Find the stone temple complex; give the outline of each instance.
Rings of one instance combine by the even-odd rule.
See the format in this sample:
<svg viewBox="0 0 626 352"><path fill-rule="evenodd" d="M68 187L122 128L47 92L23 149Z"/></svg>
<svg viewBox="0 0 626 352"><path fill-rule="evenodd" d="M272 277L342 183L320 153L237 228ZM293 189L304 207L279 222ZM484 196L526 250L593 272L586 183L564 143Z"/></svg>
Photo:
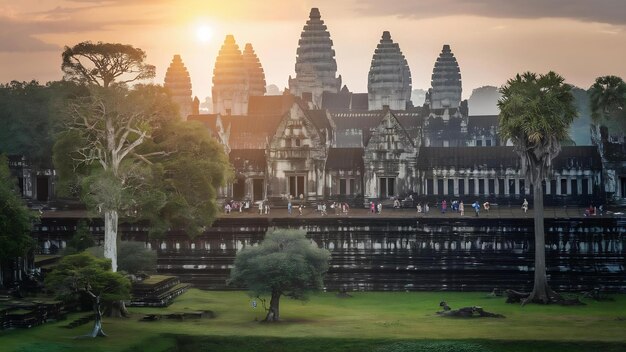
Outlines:
<svg viewBox="0 0 626 352"><path fill-rule="evenodd" d="M376 49L371 62L370 70L368 76L368 110L380 110L385 106L389 106L390 109L397 110L404 110L410 107L411 87L411 74L407 61L401 51L398 44L394 43L389 32L385 31Z"/></svg>
<svg viewBox="0 0 626 352"><path fill-rule="evenodd" d="M174 55L173 59L165 74L164 87L168 88L175 103L179 105L181 118L185 119L189 115L194 113L192 95L192 88L190 76L182 60L180 55Z"/></svg>
<svg viewBox="0 0 626 352"><path fill-rule="evenodd" d="M531 189L521 172L519 159L512 147L500 140L498 115L472 115L462 97L461 69L450 45L444 45L433 66L416 68L421 71L432 73L431 87L423 106L414 106L410 100L411 75L407 60L389 32L384 31L373 55L368 76L368 92L352 92L345 86L341 87L332 40L318 9L312 8L301 35L295 59L296 78L289 77L289 88L283 95L265 96L265 78L261 62L250 44L246 44L242 53L231 34L226 37L217 57L213 74L213 114L199 114L195 111L186 119L201 122L224 148L235 171L234 180L220 191L221 199L250 200L267 200L280 204L290 199L305 202L316 202L342 199L362 207L372 201L393 202L393 198L411 198L431 202L447 198L464 199L466 203L478 200L505 204L520 203L525 198L532 198ZM544 182L545 204L597 204L609 199L626 204L626 165L623 141L618 144L606 129L598 131L594 147L565 146L553 163L553 175ZM167 72L165 83L183 111L189 111L191 88L189 76L179 56L175 56ZM22 177L25 195L37 188L37 199L48 198L47 186L52 176L41 175L36 181L38 187L29 187L36 182Z"/></svg>
<svg viewBox="0 0 626 352"><path fill-rule="evenodd" d="M296 76L293 78L289 77L289 90L293 95L301 97L305 95L312 101L315 106L320 107L321 103L322 93L327 92L338 93L341 87L341 76L337 77L337 66L335 58L335 53L329 31L321 18L320 11L316 8L312 8L310 12L309 19L303 29L298 45L295 68Z"/></svg>
<svg viewBox="0 0 626 352"><path fill-rule="evenodd" d="M407 60L389 32L384 31L371 60L367 93L355 93L340 85L332 40L318 9L313 8L299 40L295 66L296 78L289 78L289 89L281 96L263 96L262 87L246 82L262 76L261 65L248 47L244 52L249 72L246 76L240 53L232 37L228 37L217 59L214 80L214 100L218 108L215 114L191 115L188 119L202 122L227 151L236 173L234 182L221 190L223 199L268 200L279 203L292 199L304 202L343 199L361 206L374 200L388 202L395 198L413 197L434 202L443 198L466 198L466 202L478 199L498 203L520 202L525 198L532 198L531 189L521 172L519 159L511 146L503 145L498 135L498 116L472 116L462 95L461 70L449 44L444 45L432 69L431 87L423 106L414 107L411 101L411 75ZM586 205L604 195L603 178L605 165L596 147L565 146L554 162L553 175L544 185L547 204L577 203ZM623 194L616 188L612 194Z"/></svg>

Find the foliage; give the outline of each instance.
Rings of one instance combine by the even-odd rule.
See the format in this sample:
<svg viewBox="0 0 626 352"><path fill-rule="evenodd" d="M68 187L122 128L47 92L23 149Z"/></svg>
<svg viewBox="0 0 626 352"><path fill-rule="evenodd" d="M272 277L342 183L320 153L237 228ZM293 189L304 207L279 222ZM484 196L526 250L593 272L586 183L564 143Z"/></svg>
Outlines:
<svg viewBox="0 0 626 352"><path fill-rule="evenodd" d="M156 271L157 257L156 251L146 248L143 242L133 241L120 241L118 244L118 266L119 270L130 274L147 273L151 273ZM103 247L92 247L88 249L89 253L97 257L103 258Z"/></svg>
<svg viewBox="0 0 626 352"><path fill-rule="evenodd" d="M147 54L141 49L128 45L113 43L93 42L85 41L70 47L66 46L62 55L63 62L61 68L65 74L65 78L69 80L76 80L83 83L105 87L109 87L113 82L126 83L155 77L155 66L144 63Z"/></svg>
<svg viewBox="0 0 626 352"><path fill-rule="evenodd" d="M626 84L621 77L614 76L603 76L597 78L594 84L590 87L589 92L593 120L597 124L605 126L612 130L616 129L622 132L626 132Z"/></svg>
<svg viewBox="0 0 626 352"><path fill-rule="evenodd" d="M54 140L53 136L59 120L58 107L66 98L82 94L83 89L70 82L52 82L42 86L37 81L25 82L14 81L9 84L0 85L0 130L0 152L13 155L23 155L34 168L51 168L51 151Z"/></svg>
<svg viewBox="0 0 626 352"><path fill-rule="evenodd" d="M3 260L25 255L33 246L34 244L30 234L32 223L36 218L32 212L26 206L17 191L15 179L11 176L7 159L4 155L0 155L0 260Z"/></svg>
<svg viewBox="0 0 626 352"><path fill-rule="evenodd" d="M77 224L77 227L71 239L67 242L67 246L64 252L65 255L75 254L83 251L86 249L95 245L95 242L92 235L88 224L86 220L80 219Z"/></svg>
<svg viewBox="0 0 626 352"><path fill-rule="evenodd" d="M218 190L233 175L227 156L223 151L222 146L210 136L207 130L200 124L196 122L182 122L176 121L171 121L155 132L153 140L145 145L146 153L161 151L165 154L154 158L153 172L158 175L153 178L159 181L153 185L153 188L160 190L165 198L163 205L159 207L160 203L153 198L147 197L143 202L144 209L142 213L143 219L149 220L151 235L163 234L168 228L175 228L184 230L187 235L194 236L202 233L206 227L210 225L217 215L219 207L216 201Z"/></svg>
<svg viewBox="0 0 626 352"><path fill-rule="evenodd" d="M99 297L105 301L114 301L128 299L130 296L130 283L128 279L122 275L111 271L111 261L107 259L103 259L97 258L86 252L67 256L62 258L52 271L45 277L45 286L55 292L58 297L66 300L77 299L80 294L92 294Z"/></svg>
<svg viewBox="0 0 626 352"><path fill-rule="evenodd" d="M268 231L263 242L259 246L245 248L237 254L233 268L231 272L230 283L246 286L253 295L260 295L277 293L296 299L306 299L308 291L323 288L323 278L329 267L330 254L327 250L319 248L305 237L306 232L298 230L291 230L277 229Z"/></svg>
<svg viewBox="0 0 626 352"><path fill-rule="evenodd" d="M569 127L578 113L573 104L574 98L571 92L572 87L564 82L564 78L551 71L543 76L528 72L509 80L506 85L501 88L502 98L497 102L500 110L500 134L504 143L511 141L522 158L522 171L531 182L540 182L548 175L552 160L560 150L561 141L567 140Z"/></svg>

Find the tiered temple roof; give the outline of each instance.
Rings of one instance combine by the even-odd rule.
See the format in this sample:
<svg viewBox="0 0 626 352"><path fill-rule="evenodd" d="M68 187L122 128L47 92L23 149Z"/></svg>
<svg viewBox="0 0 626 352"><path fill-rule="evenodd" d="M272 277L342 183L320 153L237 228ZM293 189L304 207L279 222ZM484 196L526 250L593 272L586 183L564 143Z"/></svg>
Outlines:
<svg viewBox="0 0 626 352"><path fill-rule="evenodd" d="M385 30L372 58L368 79L369 110L380 110L384 105L388 105L391 109L400 110L405 110L410 101L411 91L411 73L406 59L399 47L398 43L394 43L389 32Z"/></svg>
<svg viewBox="0 0 626 352"><path fill-rule="evenodd" d="M179 104L181 117L185 120L188 115L192 113L192 86L189 73L182 60L180 55L174 55L173 59L165 74L164 85L170 92L174 101Z"/></svg>
<svg viewBox="0 0 626 352"><path fill-rule="evenodd" d="M290 92L297 96L302 96L303 93L310 93L314 104L321 107L321 99L323 91L338 92L341 86L341 76L336 77L337 67L333 45L330 35L318 9L313 7L310 12L309 19L303 29L298 47L295 67L296 77L289 79Z"/></svg>
<svg viewBox="0 0 626 352"><path fill-rule="evenodd" d="M249 96L263 96L266 92L266 83L264 71L262 67L261 63L256 54L251 44L247 43L243 52L243 58L244 64L247 70L249 79Z"/></svg>
<svg viewBox="0 0 626 352"><path fill-rule="evenodd" d="M212 96L215 113L230 115L242 115L247 113L248 93L248 74L244 62L243 56L232 35L227 35L217 57L213 74L213 81Z"/></svg>
<svg viewBox="0 0 626 352"><path fill-rule="evenodd" d="M461 101L462 85L460 70L458 63L454 55L451 51L450 46L446 44L443 47L442 51L436 61L433 71L431 84L432 88L430 95L430 105L432 109L448 108L455 108L459 107Z"/></svg>

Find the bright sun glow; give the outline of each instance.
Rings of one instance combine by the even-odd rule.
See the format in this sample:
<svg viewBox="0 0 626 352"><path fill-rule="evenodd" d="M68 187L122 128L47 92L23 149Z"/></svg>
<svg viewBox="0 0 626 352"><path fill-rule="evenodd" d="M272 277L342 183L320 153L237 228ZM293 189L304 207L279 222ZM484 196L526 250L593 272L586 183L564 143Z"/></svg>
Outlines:
<svg viewBox="0 0 626 352"><path fill-rule="evenodd" d="M213 32L212 28L207 25L199 25L196 31L196 37L198 41L203 43L207 43L211 40L213 36Z"/></svg>

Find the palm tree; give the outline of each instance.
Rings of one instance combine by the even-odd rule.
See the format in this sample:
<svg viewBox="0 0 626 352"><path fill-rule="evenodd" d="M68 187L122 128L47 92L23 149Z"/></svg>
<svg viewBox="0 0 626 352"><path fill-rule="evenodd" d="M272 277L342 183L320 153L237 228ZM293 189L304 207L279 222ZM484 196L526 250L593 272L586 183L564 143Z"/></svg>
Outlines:
<svg viewBox="0 0 626 352"><path fill-rule="evenodd" d="M621 77L614 76L603 76L597 78L589 90L590 102L593 121L595 125L593 131L596 138L596 143L600 142L599 135L597 128L604 126L611 130L613 133L626 131L626 84Z"/></svg>
<svg viewBox="0 0 626 352"><path fill-rule="evenodd" d="M525 302L549 303L561 298L548 285L546 273L544 220L542 183L547 179L551 171L552 161L561 150L561 142L567 139L569 127L577 114L570 85L564 83L564 78L552 71L544 75L527 72L510 79L500 90L502 96L497 103L500 110L500 132L503 143L509 141L514 145L514 149L521 159L522 172L533 188L534 200L535 264L533 289Z"/></svg>

